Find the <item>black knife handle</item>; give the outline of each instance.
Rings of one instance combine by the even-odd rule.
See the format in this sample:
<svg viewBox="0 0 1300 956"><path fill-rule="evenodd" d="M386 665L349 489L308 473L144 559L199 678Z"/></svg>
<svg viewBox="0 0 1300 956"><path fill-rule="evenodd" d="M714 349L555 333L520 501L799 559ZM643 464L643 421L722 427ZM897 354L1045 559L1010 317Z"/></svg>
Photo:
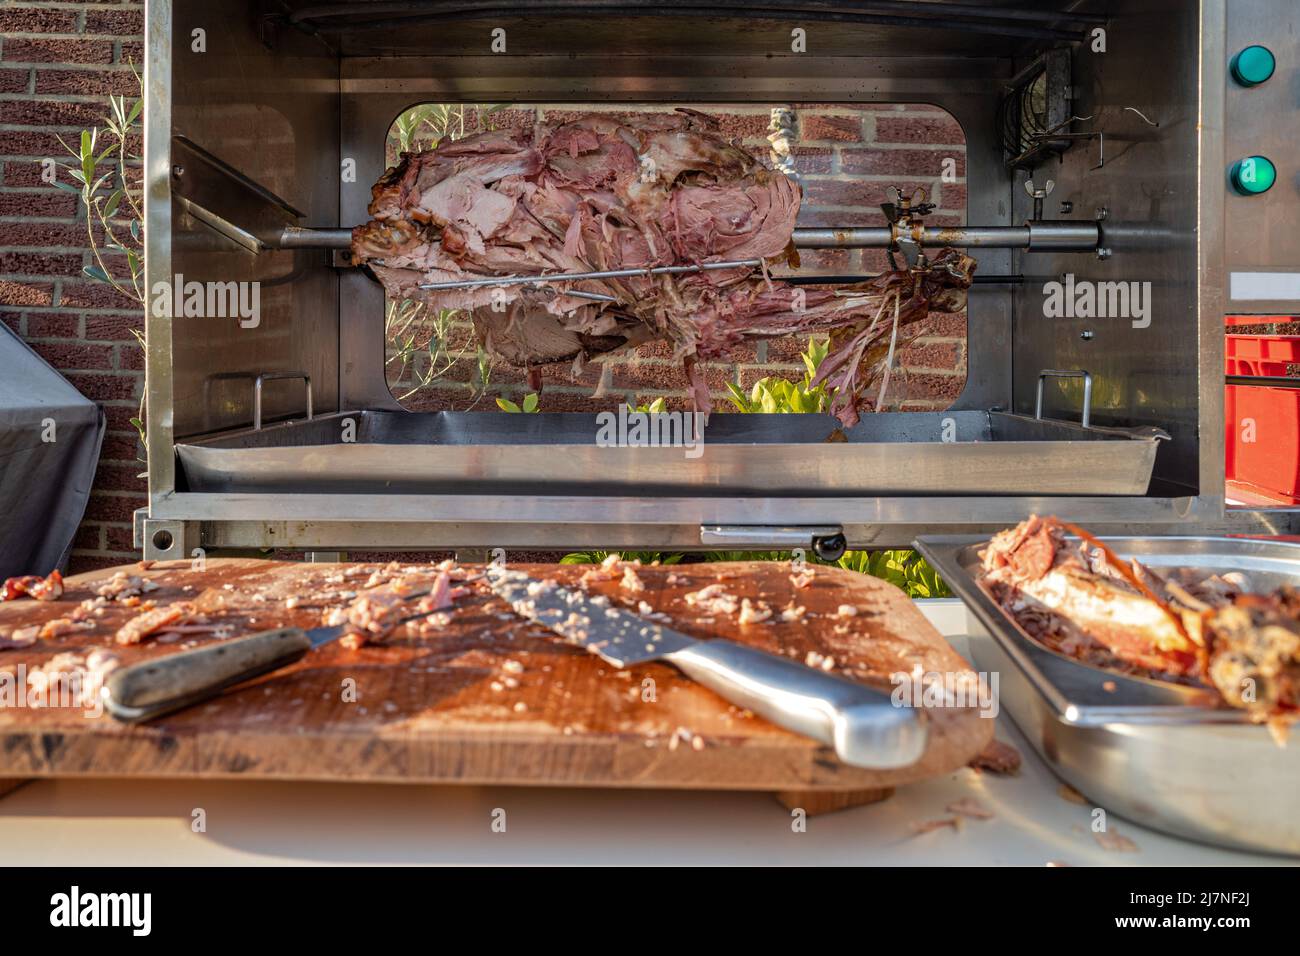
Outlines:
<svg viewBox="0 0 1300 956"><path fill-rule="evenodd" d="M187 707L217 695L224 689L298 661L311 649L311 642L304 629L291 627L271 630L141 662L112 672L106 680L102 693L105 707L112 716L126 722L140 722Z"/></svg>

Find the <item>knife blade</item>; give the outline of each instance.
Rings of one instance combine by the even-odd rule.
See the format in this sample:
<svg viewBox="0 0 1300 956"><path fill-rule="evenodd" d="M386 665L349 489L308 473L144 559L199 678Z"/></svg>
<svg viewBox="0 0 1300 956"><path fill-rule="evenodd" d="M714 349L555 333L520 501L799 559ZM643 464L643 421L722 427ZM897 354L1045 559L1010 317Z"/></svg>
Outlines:
<svg viewBox="0 0 1300 956"><path fill-rule="evenodd" d="M148 660L112 671L101 689L101 698L107 711L116 719L126 722L141 722L191 706L220 694L223 690L294 663L311 651L328 644L355 630L349 623L306 629L291 627L273 629L238 638L211 643L195 649ZM393 628L436 613L439 609L410 614L396 621ZM424 597L432 591L432 586L402 595L403 601ZM462 584L480 580L479 576L455 583Z"/></svg>
<svg viewBox="0 0 1300 956"><path fill-rule="evenodd" d="M842 763L862 768L891 769L915 764L925 751L929 731L923 713L912 707L896 706L889 695L877 689L720 637L703 641L610 604L609 600L503 568L488 569L488 585L516 614L551 630L567 642L579 645L618 668L654 661L670 663L691 678L728 700L782 726L832 747Z"/></svg>

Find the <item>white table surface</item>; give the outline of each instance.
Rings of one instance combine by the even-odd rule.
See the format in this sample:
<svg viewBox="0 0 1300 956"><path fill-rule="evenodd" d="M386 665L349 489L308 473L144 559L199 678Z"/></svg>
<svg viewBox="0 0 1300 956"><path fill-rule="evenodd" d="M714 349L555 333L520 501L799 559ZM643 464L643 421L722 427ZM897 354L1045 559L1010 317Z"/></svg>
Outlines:
<svg viewBox="0 0 1300 956"><path fill-rule="evenodd" d="M1105 851L1089 830L1090 808L1061 798L1058 783L1005 715L998 717L997 735L1019 749L1025 762L1018 777L999 777L967 770L899 789L884 802L807 819L807 832L793 833L791 813L765 793L208 781L36 780L0 799L0 863L10 865L505 864L763 864L1044 865L1051 860L1076 865L1280 864L1286 859L1217 849L1166 836L1113 816L1109 825L1135 842L1138 852ZM997 815L991 821L965 820L963 827L913 835L912 823L949 816L946 805L973 796ZM963 654L964 611L947 603L922 608ZM196 807L205 811L206 832L193 832L190 824ZM492 832L493 814L505 810L506 832Z"/></svg>

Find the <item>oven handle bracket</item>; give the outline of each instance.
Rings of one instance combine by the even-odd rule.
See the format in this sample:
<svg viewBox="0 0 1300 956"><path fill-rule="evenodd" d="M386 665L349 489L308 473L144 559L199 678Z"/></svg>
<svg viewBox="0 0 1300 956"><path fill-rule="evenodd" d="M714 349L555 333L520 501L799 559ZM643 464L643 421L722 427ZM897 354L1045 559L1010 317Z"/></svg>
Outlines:
<svg viewBox="0 0 1300 956"><path fill-rule="evenodd" d="M292 379L301 379L305 382L306 396L306 417L309 422L313 419L313 398L311 378L307 373L299 371L287 371L283 372L265 372L257 375L254 382L253 425L253 430L262 430L263 385L265 381Z"/></svg>
<svg viewBox="0 0 1300 956"><path fill-rule="evenodd" d="M840 525L777 526L773 525L700 525L700 544L721 549L761 550L771 548L784 550L809 549L820 559L834 562L847 551L847 540Z"/></svg>
<svg viewBox="0 0 1300 956"><path fill-rule="evenodd" d="M1088 371L1080 369L1046 369L1039 372L1036 390L1035 413L1035 420L1042 420L1043 402L1045 381L1049 378L1082 378L1084 383L1084 390L1081 423L1082 427L1089 428L1091 420L1091 412L1093 379Z"/></svg>

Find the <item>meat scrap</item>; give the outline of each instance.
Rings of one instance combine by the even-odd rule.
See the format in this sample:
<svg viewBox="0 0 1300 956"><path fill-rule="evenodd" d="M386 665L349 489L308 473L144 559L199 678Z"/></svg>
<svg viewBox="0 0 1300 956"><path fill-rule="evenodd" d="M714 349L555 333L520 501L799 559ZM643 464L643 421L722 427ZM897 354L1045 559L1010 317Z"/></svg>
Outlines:
<svg viewBox="0 0 1300 956"><path fill-rule="evenodd" d="M128 598L137 597L151 591L157 590L159 586L156 582L134 575L130 575L123 571L117 571L107 580L95 588L95 594L110 601L122 601Z"/></svg>
<svg viewBox="0 0 1300 956"><path fill-rule="evenodd" d="M1267 723L1276 738L1284 741L1286 727L1300 716L1300 592L1286 585L1269 594L1249 594L1237 589L1247 582L1213 574L1195 575L1187 568L1158 573L1136 561L1124 561L1088 532L1050 517L1032 516L1020 525L995 535L981 555L981 581L992 596L1029 635L1050 648L1088 664L1136 676L1214 688L1226 705L1244 710L1254 721Z"/></svg>
<svg viewBox="0 0 1300 956"><path fill-rule="evenodd" d="M1115 830L1111 829L1106 831L1094 832L1094 838L1102 849L1112 852L1138 852L1138 846L1133 840Z"/></svg>
<svg viewBox="0 0 1300 956"><path fill-rule="evenodd" d="M860 395L881 377L893 354L918 335L929 312L961 312L974 270L974 260L949 248L941 251L919 272L893 271L863 283L832 289L803 289L770 277L766 263L797 262L791 241L801 199L800 186L759 156L727 140L714 119L687 109L673 116L638 119L635 126L603 112L517 130L492 130L456 140L445 138L432 150L404 154L372 187L371 220L352 231L351 260L372 270L392 300L418 300L432 309L469 310L480 343L493 356L531 371L545 365L599 360L652 341L668 342L686 370L697 410L709 412L708 386L699 363L726 357L748 340L831 331L832 349L817 378L838 389L832 409L847 425L857 421ZM672 275L637 275L565 284L484 285L458 289L420 289L420 284L483 279L499 276L636 269L755 259L764 264Z"/></svg>
<svg viewBox="0 0 1300 956"><path fill-rule="evenodd" d="M946 806L947 812L974 819L985 820L993 819L996 815L978 800L969 796L958 800Z"/></svg>
<svg viewBox="0 0 1300 956"><path fill-rule="evenodd" d="M1018 750L1014 746L995 739L970 762L969 766L976 771L986 771L999 775L1016 775L1020 770L1022 759Z"/></svg>
<svg viewBox="0 0 1300 956"><path fill-rule="evenodd" d="M64 584L60 571L56 568L43 578L36 575L19 576L6 579L0 587L0 601L8 601L27 596L39 601L53 601L58 599L64 594Z"/></svg>
<svg viewBox="0 0 1300 956"><path fill-rule="evenodd" d="M121 626L114 637L117 644L138 644L147 637L165 630L171 625L179 624L194 614L191 604L182 602L175 604L144 611Z"/></svg>

